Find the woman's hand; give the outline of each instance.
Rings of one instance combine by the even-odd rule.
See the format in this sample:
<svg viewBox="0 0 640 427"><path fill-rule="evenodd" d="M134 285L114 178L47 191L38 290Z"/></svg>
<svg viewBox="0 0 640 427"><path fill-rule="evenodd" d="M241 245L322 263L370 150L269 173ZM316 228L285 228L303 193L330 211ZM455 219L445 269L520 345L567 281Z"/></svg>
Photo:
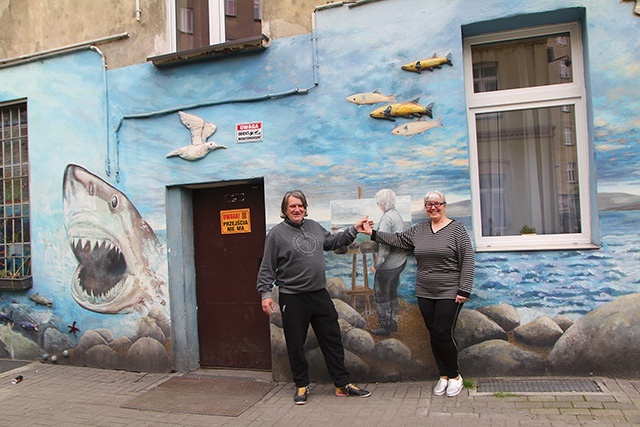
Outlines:
<svg viewBox="0 0 640 427"><path fill-rule="evenodd" d="M355 226L356 230L360 233L363 233L371 236L372 232L373 221L368 219L368 216L365 216L356 223Z"/></svg>
<svg viewBox="0 0 640 427"><path fill-rule="evenodd" d="M456 294L455 303L459 304L463 304L468 301L468 298L466 297L461 296Z"/></svg>

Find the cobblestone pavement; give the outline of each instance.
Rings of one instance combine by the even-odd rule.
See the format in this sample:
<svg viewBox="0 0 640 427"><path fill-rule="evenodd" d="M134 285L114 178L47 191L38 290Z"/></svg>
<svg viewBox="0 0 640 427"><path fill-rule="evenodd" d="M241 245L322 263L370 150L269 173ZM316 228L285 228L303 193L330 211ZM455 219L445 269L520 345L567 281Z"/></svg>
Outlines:
<svg viewBox="0 0 640 427"><path fill-rule="evenodd" d="M274 388L255 404L236 417L158 412L123 408L123 404L143 394L178 374L140 373L66 366L35 362L0 374L0 425L5 426L296 426L492 426L623 426L640 425L640 380L597 378L603 393L483 393L465 389L458 397L434 396L431 391L435 381L359 384L373 393L369 398L340 398L333 395L333 386L328 384L313 384L307 405L293 405L294 386L289 383L274 383ZM251 377L261 376L260 381L270 381L270 373L252 373ZM24 380L12 385L12 378L22 374ZM225 371L226 375L242 375L233 371Z"/></svg>

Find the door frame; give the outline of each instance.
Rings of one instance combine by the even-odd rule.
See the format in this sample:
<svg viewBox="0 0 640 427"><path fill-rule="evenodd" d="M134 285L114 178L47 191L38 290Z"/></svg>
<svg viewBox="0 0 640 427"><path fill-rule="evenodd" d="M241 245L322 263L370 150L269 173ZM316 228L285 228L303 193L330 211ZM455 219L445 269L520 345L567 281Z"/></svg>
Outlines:
<svg viewBox="0 0 640 427"><path fill-rule="evenodd" d="M167 229L167 246L168 282L171 322L171 335L174 369L178 372L186 372L199 368L199 343L197 311L196 284L194 257L193 212L193 190L198 189L261 182L263 186L265 180L261 177L243 180L219 181L213 182L167 186L165 196L165 209Z"/></svg>

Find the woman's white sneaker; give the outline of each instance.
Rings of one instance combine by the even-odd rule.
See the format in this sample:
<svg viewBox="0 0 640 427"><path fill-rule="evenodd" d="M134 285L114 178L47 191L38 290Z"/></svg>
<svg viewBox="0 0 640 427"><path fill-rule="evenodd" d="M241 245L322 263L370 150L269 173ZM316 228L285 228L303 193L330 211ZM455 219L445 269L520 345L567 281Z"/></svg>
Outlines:
<svg viewBox="0 0 640 427"><path fill-rule="evenodd" d="M434 394L440 396L440 395L444 395L447 389L448 384L448 380L441 377L434 388Z"/></svg>
<svg viewBox="0 0 640 427"><path fill-rule="evenodd" d="M462 391L463 387L463 380L461 376L458 376L458 379L449 379L448 382L446 390L446 394L448 397L452 397L456 396Z"/></svg>

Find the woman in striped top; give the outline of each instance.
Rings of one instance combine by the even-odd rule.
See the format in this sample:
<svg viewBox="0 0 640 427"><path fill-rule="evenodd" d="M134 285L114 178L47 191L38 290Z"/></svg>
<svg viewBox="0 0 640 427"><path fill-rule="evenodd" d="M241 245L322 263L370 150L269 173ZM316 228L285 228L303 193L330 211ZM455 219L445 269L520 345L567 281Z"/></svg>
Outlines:
<svg viewBox="0 0 640 427"><path fill-rule="evenodd" d="M457 396L463 388L463 380L458 371L457 348L454 336L456 322L463 305L471 295L475 268L474 251L469 237L462 223L446 217L446 200L444 194L439 191L431 191L424 197L424 206L429 219L403 232L392 233L373 230L369 223L363 223L363 230L357 230L370 235L373 241L413 251L417 264L415 291L421 313L430 335L431 348L438 367L440 378L433 391L437 395Z"/></svg>

